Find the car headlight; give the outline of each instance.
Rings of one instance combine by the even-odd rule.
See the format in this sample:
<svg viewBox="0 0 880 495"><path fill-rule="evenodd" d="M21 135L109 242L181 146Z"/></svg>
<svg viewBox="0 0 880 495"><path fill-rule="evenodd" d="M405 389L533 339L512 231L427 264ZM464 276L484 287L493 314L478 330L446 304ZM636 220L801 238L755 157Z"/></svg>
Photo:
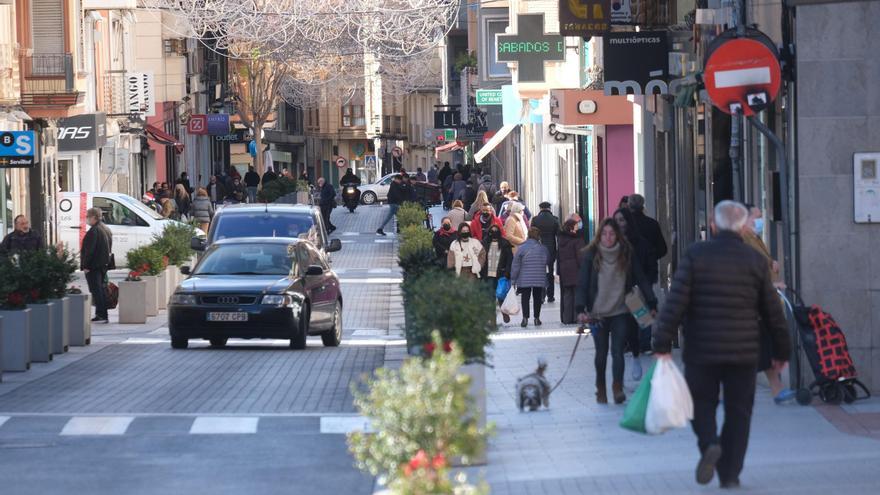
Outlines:
<svg viewBox="0 0 880 495"><path fill-rule="evenodd" d="M187 294L173 294L171 298L171 304L184 305L193 305L197 304L196 297L195 295Z"/></svg>
<svg viewBox="0 0 880 495"><path fill-rule="evenodd" d="M292 302L292 297L288 295L264 295L261 302L262 305L281 306L289 306Z"/></svg>

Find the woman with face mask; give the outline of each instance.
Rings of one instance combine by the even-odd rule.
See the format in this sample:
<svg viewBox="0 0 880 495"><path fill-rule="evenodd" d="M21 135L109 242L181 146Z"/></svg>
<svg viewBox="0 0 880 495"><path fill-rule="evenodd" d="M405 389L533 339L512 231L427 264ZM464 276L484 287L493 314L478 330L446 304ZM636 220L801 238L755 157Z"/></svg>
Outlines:
<svg viewBox="0 0 880 495"><path fill-rule="evenodd" d="M469 279L478 279L486 260L486 254L481 242L471 237L470 224L463 222L458 226L458 239L451 243L447 257L447 268L455 270L456 276Z"/></svg>
<svg viewBox="0 0 880 495"><path fill-rule="evenodd" d="M449 217L444 217L441 221L440 228L434 233L433 244L437 263L441 266L446 266L450 245L458 238L457 231L452 228L452 223Z"/></svg>
<svg viewBox="0 0 880 495"><path fill-rule="evenodd" d="M557 266L559 275L561 292L560 308L561 322L565 324L577 324L577 315L574 301L577 282L582 260L582 252L585 246L584 238L578 234L577 221L570 219L563 224L561 233L557 237L558 246L557 251Z"/></svg>
<svg viewBox="0 0 880 495"><path fill-rule="evenodd" d="M774 402L779 405L791 401L796 396L795 392L784 386L779 372L772 367L773 343L770 332L761 331L761 337L758 368L758 372L764 372L770 386ZM742 233L744 242L759 252L766 258L771 270L771 278L778 287L784 287L784 285L778 282L779 272L779 265L772 257L762 238L764 224L763 213L760 208L753 205L746 205L749 211L749 219Z"/></svg>
<svg viewBox="0 0 880 495"><path fill-rule="evenodd" d="M656 310L656 299L633 253L631 246L613 218L607 218L600 224L596 236L587 248L581 267L576 291L575 304L580 323L593 323L592 332L596 348L595 362L596 374L596 396L598 404L607 404L606 377L607 356L610 348L612 356L613 397L616 404L622 404L626 398L623 388L624 364L624 351L629 325L629 319L633 318L625 303L625 297L632 290L637 287L651 311Z"/></svg>
<svg viewBox="0 0 880 495"><path fill-rule="evenodd" d="M481 273L481 278L487 281L492 290L493 298L497 288L498 280L503 277L510 278L511 267L513 258L512 247L509 241L504 238L500 225L492 224L484 234L482 241L487 260ZM510 319L509 315L502 313L503 322L508 323ZM497 303L499 307L504 300L498 300Z"/></svg>

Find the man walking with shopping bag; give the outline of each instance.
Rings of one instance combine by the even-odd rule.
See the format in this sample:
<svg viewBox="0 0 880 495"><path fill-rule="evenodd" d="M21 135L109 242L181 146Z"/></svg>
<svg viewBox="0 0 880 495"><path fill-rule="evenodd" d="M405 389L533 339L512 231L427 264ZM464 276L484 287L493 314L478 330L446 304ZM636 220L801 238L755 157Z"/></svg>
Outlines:
<svg viewBox="0 0 880 495"><path fill-rule="evenodd" d="M774 366L781 370L788 360L791 345L782 308L770 277L768 261L744 242L741 233L748 220L748 212L744 206L732 201L722 201L714 209L713 240L695 244L688 249L677 270L668 296L653 329L653 347L659 358L666 359L671 351L671 344L680 324L684 321L684 349L685 377L694 402L694 417L692 424L701 454L696 473L696 481L701 484L709 483L717 470L722 488L737 488L747 448L754 397L762 320L774 343ZM724 424L719 438L716 422L720 386L724 393Z"/></svg>

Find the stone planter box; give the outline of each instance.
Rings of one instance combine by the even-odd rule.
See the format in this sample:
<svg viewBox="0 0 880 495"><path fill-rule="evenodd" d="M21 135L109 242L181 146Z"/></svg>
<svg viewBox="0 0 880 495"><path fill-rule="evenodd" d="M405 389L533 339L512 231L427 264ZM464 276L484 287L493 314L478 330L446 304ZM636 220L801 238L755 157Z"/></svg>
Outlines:
<svg viewBox="0 0 880 495"><path fill-rule="evenodd" d="M31 309L20 309L18 310L0 310L0 315L3 319L3 328L0 334L0 348L2 352L0 359L4 371L27 371L30 367L30 323Z"/></svg>
<svg viewBox="0 0 880 495"><path fill-rule="evenodd" d="M123 281L119 283L119 323L130 324L139 324L146 323L147 318L145 301L146 301L147 284L142 281Z"/></svg>
<svg viewBox="0 0 880 495"><path fill-rule="evenodd" d="M70 299L67 297L59 299L49 300L54 304L53 308L52 331L52 344L53 354L60 354L68 351L70 343L69 335L70 321L69 313ZM34 325L32 321L31 327L33 332Z"/></svg>
<svg viewBox="0 0 880 495"><path fill-rule="evenodd" d="M169 265L166 269L166 274L168 285L167 295L169 300L174 292L178 285L181 281L181 276L179 266L175 265Z"/></svg>
<svg viewBox="0 0 880 495"><path fill-rule="evenodd" d="M159 297L158 282L158 278L155 276L142 276L141 279L146 284L145 305L146 316L154 316L158 315L158 301Z"/></svg>
<svg viewBox="0 0 880 495"><path fill-rule="evenodd" d="M311 203L311 196L309 192L305 191L300 191L296 193L296 201L298 204L302 204L306 205Z"/></svg>
<svg viewBox="0 0 880 495"><path fill-rule="evenodd" d="M84 293L82 294L70 294L66 297L69 299L68 317L69 327L69 345L74 346L84 346L90 344L91 332L91 298L89 294Z"/></svg>
<svg viewBox="0 0 880 495"><path fill-rule="evenodd" d="M163 310L167 309L168 293L168 275L167 270L159 273L157 277L157 289L158 293L157 306L158 310Z"/></svg>
<svg viewBox="0 0 880 495"><path fill-rule="evenodd" d="M53 350L52 340L53 334L53 323L55 301L41 304L30 304L26 307L31 310L30 319L30 362L48 362L52 360Z"/></svg>
<svg viewBox="0 0 880 495"><path fill-rule="evenodd" d="M469 394L473 399L478 427L485 428L487 423L486 400L486 368L484 364L475 363L463 365L460 371L470 377ZM469 466L480 465L485 465L487 461L485 450L482 455L469 459ZM453 459L452 463L457 466L461 465L460 459Z"/></svg>

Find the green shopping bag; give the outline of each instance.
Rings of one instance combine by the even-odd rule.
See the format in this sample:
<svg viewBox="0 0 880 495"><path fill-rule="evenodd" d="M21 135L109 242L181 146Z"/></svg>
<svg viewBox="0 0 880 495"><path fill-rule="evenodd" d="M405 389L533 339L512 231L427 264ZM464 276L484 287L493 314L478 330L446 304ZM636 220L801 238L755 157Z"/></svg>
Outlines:
<svg viewBox="0 0 880 495"><path fill-rule="evenodd" d="M623 416L620 422L622 428L641 433L646 433L645 420L651 388L651 381L656 364L656 360L643 377L641 382L628 403Z"/></svg>

